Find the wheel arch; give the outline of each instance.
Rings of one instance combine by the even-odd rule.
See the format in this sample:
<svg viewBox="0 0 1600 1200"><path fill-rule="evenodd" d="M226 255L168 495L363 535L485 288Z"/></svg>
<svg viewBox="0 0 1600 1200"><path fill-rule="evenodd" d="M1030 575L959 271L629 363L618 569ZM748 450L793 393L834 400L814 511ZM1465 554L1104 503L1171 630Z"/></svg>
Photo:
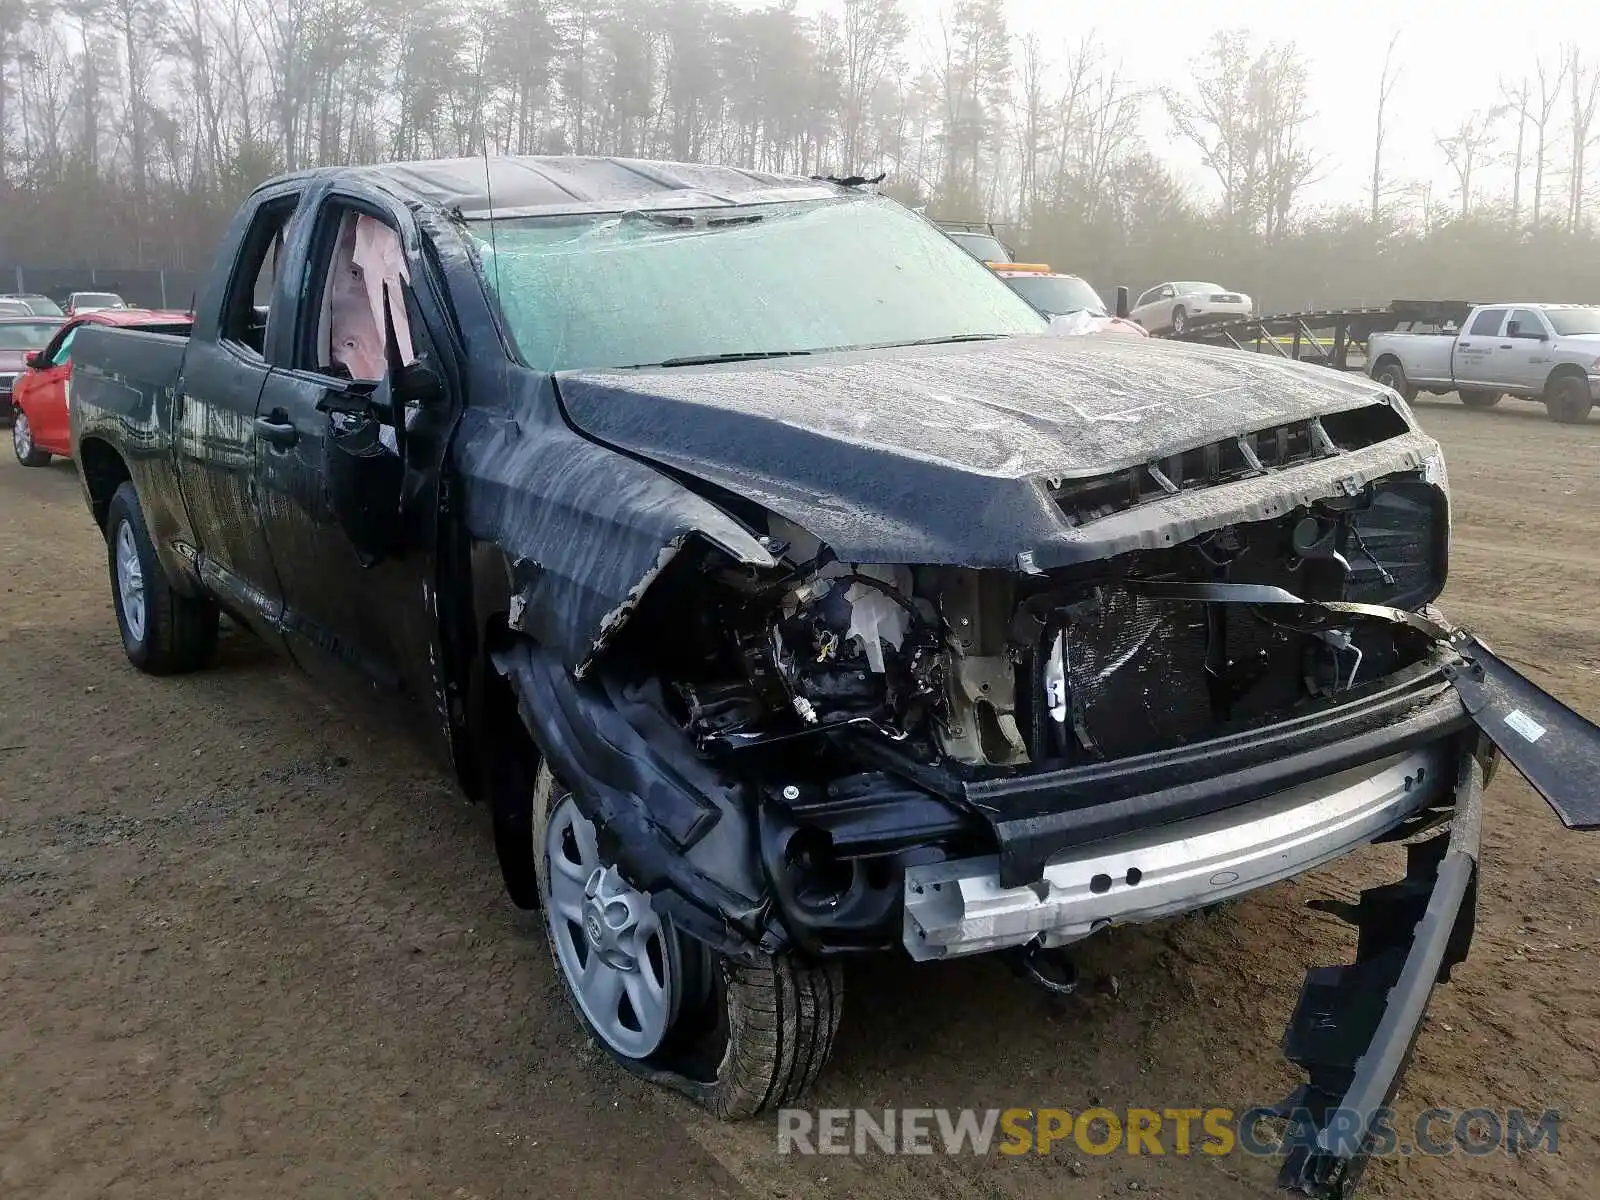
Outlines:
<svg viewBox="0 0 1600 1200"><path fill-rule="evenodd" d="M123 456L107 441L97 436L86 436L79 441L77 448L77 460L81 483L98 528L104 531L112 500L119 486L125 482L132 482L132 474Z"/></svg>
<svg viewBox="0 0 1600 1200"><path fill-rule="evenodd" d="M462 618L452 624L459 653L455 660L464 666L456 675L464 695L464 719L455 731L455 774L468 798L489 807L497 855L506 889L513 902L524 909L536 908L538 894L530 841L532 789L543 757L519 708L519 699L509 679L495 667L494 658L510 649L520 637L509 625L514 587L510 559L494 544L474 540L467 551L468 592Z"/></svg>
<svg viewBox="0 0 1600 1200"><path fill-rule="evenodd" d="M1587 383L1588 373L1584 368L1575 363L1566 362L1558 364L1552 368L1547 376L1542 394L1547 398L1559 380L1566 378L1576 378Z"/></svg>

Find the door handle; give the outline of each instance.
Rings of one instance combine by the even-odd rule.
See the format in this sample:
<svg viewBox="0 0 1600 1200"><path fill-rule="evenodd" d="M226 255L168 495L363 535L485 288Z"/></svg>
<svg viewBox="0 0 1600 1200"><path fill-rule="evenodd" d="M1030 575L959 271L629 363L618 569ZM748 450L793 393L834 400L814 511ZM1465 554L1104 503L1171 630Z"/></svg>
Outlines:
<svg viewBox="0 0 1600 1200"><path fill-rule="evenodd" d="M1514 345L1510 343L1502 343L1499 348L1504 349L1514 349Z"/></svg>
<svg viewBox="0 0 1600 1200"><path fill-rule="evenodd" d="M298 439L298 431L294 425L288 421L287 415L280 410L275 410L269 416L256 418L254 424L258 435L272 445L286 448L295 444Z"/></svg>
<svg viewBox="0 0 1600 1200"><path fill-rule="evenodd" d="M1458 348L1463 350L1471 348L1471 344L1464 342L1458 342Z"/></svg>

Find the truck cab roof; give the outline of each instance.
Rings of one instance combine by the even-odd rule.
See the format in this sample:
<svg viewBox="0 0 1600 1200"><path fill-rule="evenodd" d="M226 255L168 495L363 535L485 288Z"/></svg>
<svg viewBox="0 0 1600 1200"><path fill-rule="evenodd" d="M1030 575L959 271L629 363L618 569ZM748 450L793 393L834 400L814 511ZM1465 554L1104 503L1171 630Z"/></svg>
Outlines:
<svg viewBox="0 0 1600 1200"><path fill-rule="evenodd" d="M280 176L262 186L266 189L294 179L337 177L375 185L405 202L458 211L467 219L479 219L659 208L716 207L826 198L846 192L841 186L813 179L729 167L604 157L562 156L500 156L449 159L324 168Z"/></svg>
<svg viewBox="0 0 1600 1200"><path fill-rule="evenodd" d="M1536 311L1557 311L1592 308L1596 305L1567 302L1555 302L1499 301L1477 305L1476 309L1493 308L1515 308L1530 309Z"/></svg>

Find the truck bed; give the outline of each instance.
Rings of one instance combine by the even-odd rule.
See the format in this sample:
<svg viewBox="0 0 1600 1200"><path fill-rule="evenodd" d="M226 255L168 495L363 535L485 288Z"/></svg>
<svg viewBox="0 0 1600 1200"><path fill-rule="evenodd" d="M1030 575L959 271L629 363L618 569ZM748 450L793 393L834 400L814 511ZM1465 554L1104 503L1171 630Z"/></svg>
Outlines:
<svg viewBox="0 0 1600 1200"><path fill-rule="evenodd" d="M1375 363L1386 352L1399 357L1408 380L1419 385L1438 383L1453 385L1452 354L1457 335L1448 333L1416 333L1395 331L1373 334L1368 345L1368 360Z"/></svg>
<svg viewBox="0 0 1600 1200"><path fill-rule="evenodd" d="M134 420L130 428L160 429L177 386L188 341L187 334L148 332L86 323L76 334L73 350L74 369L70 385L76 411L80 396L101 410Z"/></svg>

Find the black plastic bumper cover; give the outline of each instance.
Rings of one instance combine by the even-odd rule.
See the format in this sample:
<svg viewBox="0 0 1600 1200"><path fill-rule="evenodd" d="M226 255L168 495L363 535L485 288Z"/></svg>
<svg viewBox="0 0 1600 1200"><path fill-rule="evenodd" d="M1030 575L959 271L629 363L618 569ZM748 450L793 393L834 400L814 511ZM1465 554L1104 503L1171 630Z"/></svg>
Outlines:
<svg viewBox="0 0 1600 1200"><path fill-rule="evenodd" d="M782 931L774 925L757 876L755 855L741 852L755 840L753 833L736 830L747 807L736 788L697 755L689 742L668 722L645 689L624 689L603 681L577 682L554 655L526 641L494 655L495 667L511 681L518 696L521 715L556 777L571 786L578 806L597 826L602 850L634 885L651 893L654 904L682 930L733 957L750 960L758 950L772 950L783 941ZM728 852L729 841L741 851Z"/></svg>
<svg viewBox="0 0 1600 1200"><path fill-rule="evenodd" d="M1342 1200L1353 1193L1374 1145L1380 1111L1391 1101L1408 1062L1435 984L1447 980L1451 968L1466 958L1474 930L1484 774L1477 756L1463 755L1449 833L1407 847L1407 875L1402 881L1364 891L1356 905L1319 904L1357 926L1360 936L1354 964L1311 969L1284 1038L1284 1055L1307 1072L1309 1080L1277 1110L1288 1122L1280 1187L1323 1200Z"/></svg>
<svg viewBox="0 0 1600 1200"><path fill-rule="evenodd" d="M1039 880L1049 859L1063 851L1124 833L1215 812L1460 734L1473 722L1457 691L1433 663L1403 674L1368 694L1270 725L1185 746L1111 762L962 781L942 770L904 760L894 749L863 740L857 749L886 769L981 815L989 823L998 852L1001 887L1025 886Z"/></svg>

